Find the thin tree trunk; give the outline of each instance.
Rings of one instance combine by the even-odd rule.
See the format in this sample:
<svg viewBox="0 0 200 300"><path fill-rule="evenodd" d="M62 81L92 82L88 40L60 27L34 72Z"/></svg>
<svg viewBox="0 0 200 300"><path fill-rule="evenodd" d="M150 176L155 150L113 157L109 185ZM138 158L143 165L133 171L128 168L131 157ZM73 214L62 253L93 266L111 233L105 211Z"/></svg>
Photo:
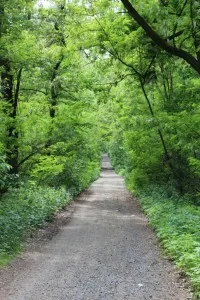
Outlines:
<svg viewBox="0 0 200 300"><path fill-rule="evenodd" d="M170 155L167 149L167 148L162 132L160 128L158 128L158 134L160 138L161 142L164 152L166 159L171 170L173 171L174 169L171 163L170 159ZM141 77L140 78L140 83L142 91L146 100L152 117L154 117L154 114L152 106L145 89L144 84L144 83Z"/></svg>
<svg viewBox="0 0 200 300"><path fill-rule="evenodd" d="M58 61L54 67L52 74L51 81L51 88L50 93L51 91L50 109L50 117L53 118L55 117L55 107L57 103L56 98L57 100L57 93L55 84L55 80L57 75L57 72L61 64L63 59L64 59L64 56L62 55L60 60Z"/></svg>
<svg viewBox="0 0 200 300"><path fill-rule="evenodd" d="M19 136L16 123L17 111L19 101L20 81L21 83L22 68L20 68L17 75L17 79L16 88L14 96L12 96L12 100L11 104L12 104L10 115L11 119L11 123L8 130L8 139L9 143L8 148L8 163L12 166L11 173L16 174L18 173L18 166L19 146L19 142L18 140Z"/></svg>

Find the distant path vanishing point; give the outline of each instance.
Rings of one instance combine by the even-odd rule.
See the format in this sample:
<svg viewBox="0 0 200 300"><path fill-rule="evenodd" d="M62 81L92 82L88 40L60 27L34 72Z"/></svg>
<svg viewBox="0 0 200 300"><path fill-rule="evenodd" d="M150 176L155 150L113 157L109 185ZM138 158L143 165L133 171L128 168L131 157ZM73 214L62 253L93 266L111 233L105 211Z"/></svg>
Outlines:
<svg viewBox="0 0 200 300"><path fill-rule="evenodd" d="M112 299L121 300L127 299L134 300L152 299L157 300L183 300L190 299L190 293L182 286L182 282L169 262L162 256L152 230L148 227L146 218L140 211L136 202L127 191L123 179L112 170L108 157L104 155L102 163L102 170L101 177L90 186L72 205L75 211L70 221L65 225L61 227L57 235L40 247L34 247L25 251L22 255L14 260L5 270L1 271L0 286L0 300L108 300Z"/></svg>

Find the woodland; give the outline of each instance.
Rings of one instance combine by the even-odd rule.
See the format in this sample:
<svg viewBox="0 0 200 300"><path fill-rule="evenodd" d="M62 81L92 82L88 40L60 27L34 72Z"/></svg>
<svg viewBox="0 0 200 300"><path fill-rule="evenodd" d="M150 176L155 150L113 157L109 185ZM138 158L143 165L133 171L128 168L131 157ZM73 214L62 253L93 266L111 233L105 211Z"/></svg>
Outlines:
<svg viewBox="0 0 200 300"><path fill-rule="evenodd" d="M137 196L167 254L191 281L196 299L200 296L200 119L200 3L196 0L137 0L131 1L121 0L53 0L49 1L23 0L0 0L0 199L0 263L4 265L23 248L22 242L33 229L52 219L55 212L62 208L99 176L102 152L107 152L116 171L125 178L128 189Z"/></svg>

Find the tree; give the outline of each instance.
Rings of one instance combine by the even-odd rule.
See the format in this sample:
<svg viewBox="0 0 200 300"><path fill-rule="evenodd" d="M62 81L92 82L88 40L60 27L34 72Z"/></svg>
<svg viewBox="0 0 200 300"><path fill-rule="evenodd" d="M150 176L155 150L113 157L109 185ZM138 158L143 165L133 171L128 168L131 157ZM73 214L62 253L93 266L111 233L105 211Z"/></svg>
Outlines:
<svg viewBox="0 0 200 300"><path fill-rule="evenodd" d="M139 182L171 182L181 193L189 190L199 190L199 180L192 170L189 161L195 158L198 151L198 146L194 140L188 140L187 132L191 133L192 121L187 122L188 130L184 129L183 114L188 116L187 120L192 117L193 123L198 118L197 113L194 109L198 105L195 98L188 91L194 88L192 81L196 76L186 64L182 64L175 57L152 44L137 24L132 22L129 16L113 1L103 1L104 6L99 6L99 1L93 1L88 8L88 13L91 17L89 26L87 21L87 33L90 37L84 45L87 50L87 54L97 65L103 75L99 85L110 92L105 97L111 98L118 109L111 112L116 115L112 125L113 134L111 138L112 143L111 150L113 160L120 162L120 168L124 167L129 177L133 171L132 181ZM168 37L169 43L175 46L182 43L185 48L190 48L195 51L188 22L188 7L184 12L185 6L180 4L172 12L184 15L184 23L180 29L177 23L177 15L172 15L168 26L160 26L156 3L153 7L145 2L143 6L143 13L156 27L161 27L160 31L162 35ZM173 7L166 7L167 13L161 5L159 13L167 14L166 21L168 21L168 10ZM187 84L179 86L181 82L185 82L188 77ZM128 100L130 94L133 99ZM131 93L132 88L136 93ZM188 35L185 44L183 42ZM135 118L139 121L134 123ZM144 99L147 105L143 104ZM194 131L191 137L195 136ZM187 87L183 91L183 86Z"/></svg>
<svg viewBox="0 0 200 300"><path fill-rule="evenodd" d="M2 101L5 102L5 107L4 111L9 119L7 129L6 149L7 153L7 161L11 168L11 172L15 174L18 173L18 158L19 154L18 137L17 114L19 102L19 94L20 90L21 80L23 69L23 55L21 51L22 58L19 58L19 55L13 55L13 49L16 47L12 45L22 42L22 37L25 28L29 21L29 11L30 7L32 1L22 1L19 5L15 5L7 3L7 1L1 1L0 7L1 15L0 17L1 29L0 35L1 39L0 58L1 76L1 91Z"/></svg>
<svg viewBox="0 0 200 300"><path fill-rule="evenodd" d="M144 30L150 39L158 46L162 49L171 54L178 57L183 59L196 71L200 74L200 68L199 43L200 39L199 38L199 33L197 29L196 31L194 24L195 20L195 14L197 17L197 13L195 13L194 12L194 1L191 1L190 8L191 17L192 21L192 27L194 43L197 53L197 58L187 51L183 50L185 49L178 48L174 45L171 45L168 38L168 37L163 38L153 29L137 11L131 4L128 0L121 0L127 10L129 14ZM186 5L188 1L186 1L184 5L185 6ZM176 31L173 35L177 35ZM198 8L196 6L196 12Z"/></svg>

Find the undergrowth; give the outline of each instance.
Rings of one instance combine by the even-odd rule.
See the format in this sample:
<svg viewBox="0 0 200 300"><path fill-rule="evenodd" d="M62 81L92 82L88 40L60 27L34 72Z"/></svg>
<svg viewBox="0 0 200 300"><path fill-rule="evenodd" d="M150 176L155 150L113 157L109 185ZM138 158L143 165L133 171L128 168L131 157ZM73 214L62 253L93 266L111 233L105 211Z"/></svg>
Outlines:
<svg viewBox="0 0 200 300"><path fill-rule="evenodd" d="M2 198L0 202L0 265L6 265L10 258L20 250L21 244L30 231L34 228L42 225L46 221L50 221L54 213L65 206L70 200L70 196L64 188L56 189L45 186L38 186L33 182L20 186L20 188L12 188Z"/></svg>
<svg viewBox="0 0 200 300"><path fill-rule="evenodd" d="M60 182L65 183L64 187L57 185L56 187L50 186L46 184L40 185L38 181L34 180L27 183L21 182L19 187L10 187L6 193L0 198L0 266L6 265L22 248L22 244L34 229L43 225L45 221L51 221L55 213L66 206L70 201L73 198L79 194L83 190L93 181L98 178L100 171L100 163L95 164L90 162L84 172L80 172L75 175L73 182L59 176Z"/></svg>
<svg viewBox="0 0 200 300"><path fill-rule="evenodd" d="M149 219L149 222L155 230L158 237L167 255L174 260L176 264L191 280L194 290L194 295L195 299L200 299L200 207L193 204L189 196L185 196L181 197L177 195L169 194L169 191L160 186L150 186L149 188L137 190L136 195L137 195L142 206Z"/></svg>

